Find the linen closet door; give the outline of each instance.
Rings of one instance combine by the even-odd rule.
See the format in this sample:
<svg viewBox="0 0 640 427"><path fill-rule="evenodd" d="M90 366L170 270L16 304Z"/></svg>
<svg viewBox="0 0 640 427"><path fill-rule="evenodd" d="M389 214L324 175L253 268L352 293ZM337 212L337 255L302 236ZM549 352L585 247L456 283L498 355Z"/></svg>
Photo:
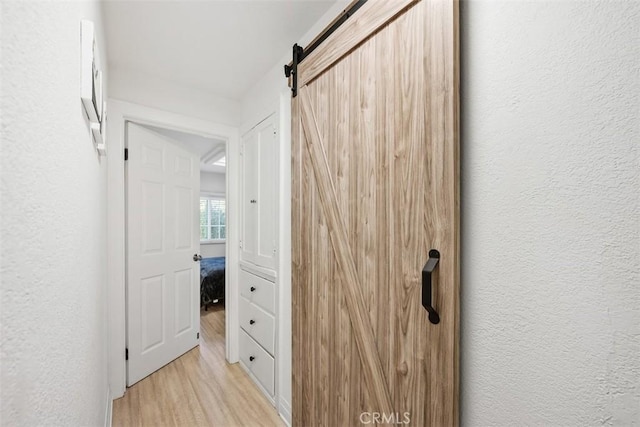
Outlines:
<svg viewBox="0 0 640 427"><path fill-rule="evenodd" d="M341 426L371 424L399 424L417 426L449 426L458 424L459 255L458 40L458 2L433 0L429 1L369 0L297 67L298 89L292 100L292 176L293 418L295 426ZM428 296L440 322L432 323L422 301ZM433 287L427 296L424 286L430 281ZM431 275L422 273L426 263Z"/></svg>

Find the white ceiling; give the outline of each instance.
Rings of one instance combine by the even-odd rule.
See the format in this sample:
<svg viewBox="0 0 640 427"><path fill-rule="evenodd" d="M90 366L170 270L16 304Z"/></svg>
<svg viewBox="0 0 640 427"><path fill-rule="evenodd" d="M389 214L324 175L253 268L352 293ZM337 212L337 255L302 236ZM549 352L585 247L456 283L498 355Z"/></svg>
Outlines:
<svg viewBox="0 0 640 427"><path fill-rule="evenodd" d="M184 87L206 90L219 96L239 100L291 47L337 0L260 0L150 1L108 1L103 3L105 18L109 66L117 68L120 72L129 70L180 85Z"/></svg>
<svg viewBox="0 0 640 427"><path fill-rule="evenodd" d="M225 155L225 141L193 134L147 125L142 125L153 131L161 134L172 139L185 149L200 155L200 171L218 173L225 173L226 168L221 166L214 166L212 163Z"/></svg>

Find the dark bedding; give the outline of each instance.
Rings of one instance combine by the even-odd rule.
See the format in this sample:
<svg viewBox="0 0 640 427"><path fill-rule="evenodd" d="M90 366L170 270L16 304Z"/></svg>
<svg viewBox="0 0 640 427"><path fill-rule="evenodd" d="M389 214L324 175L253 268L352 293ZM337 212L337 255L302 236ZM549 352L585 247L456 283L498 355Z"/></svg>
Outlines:
<svg viewBox="0 0 640 427"><path fill-rule="evenodd" d="M221 302L224 298L225 290L225 257L215 257L211 258L204 258L200 261L201 281L201 306L204 306L206 310L210 304Z"/></svg>

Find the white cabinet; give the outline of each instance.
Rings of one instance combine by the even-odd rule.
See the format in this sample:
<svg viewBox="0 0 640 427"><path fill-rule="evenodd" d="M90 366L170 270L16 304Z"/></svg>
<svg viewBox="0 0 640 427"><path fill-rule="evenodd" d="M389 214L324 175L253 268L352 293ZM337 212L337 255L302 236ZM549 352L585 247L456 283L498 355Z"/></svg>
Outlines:
<svg viewBox="0 0 640 427"><path fill-rule="evenodd" d="M257 379L258 384L262 386L267 395L273 399L275 391L275 380L274 376L275 364L274 358L267 352L253 339L242 329L240 332L240 359L246 368L254 376L254 381Z"/></svg>
<svg viewBox="0 0 640 427"><path fill-rule="evenodd" d="M275 114L260 123L243 136L241 144L242 170L242 181L241 185L242 199L241 259L259 266L271 269L276 269L277 253L278 223L277 215L278 197L278 147L276 131Z"/></svg>
<svg viewBox="0 0 640 427"><path fill-rule="evenodd" d="M273 315L275 314L275 284L271 281L265 279L242 269L240 271L240 295L250 302L254 303Z"/></svg>
<svg viewBox="0 0 640 427"><path fill-rule="evenodd" d="M278 217L279 196L278 187L279 165L277 127L276 115L273 114L255 126L242 137L240 150L242 170L240 183L241 195L241 225L240 236L239 313L240 336L239 347L241 364L272 403L276 405L277 337L277 307Z"/></svg>
<svg viewBox="0 0 640 427"><path fill-rule="evenodd" d="M240 326L240 357L241 363L256 383L263 391L274 405L276 400L275 392L276 348L276 318L273 313L275 297L275 284L272 276L269 280L256 274L257 270L249 271L247 265L241 265L239 286L241 291L239 308L240 312L239 320Z"/></svg>

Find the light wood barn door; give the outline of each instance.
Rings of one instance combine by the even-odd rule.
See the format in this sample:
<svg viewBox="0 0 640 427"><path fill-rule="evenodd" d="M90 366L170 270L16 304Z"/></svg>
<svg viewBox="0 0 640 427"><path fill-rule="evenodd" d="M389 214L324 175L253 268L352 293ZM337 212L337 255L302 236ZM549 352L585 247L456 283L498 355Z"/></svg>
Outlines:
<svg viewBox="0 0 640 427"><path fill-rule="evenodd" d="M459 257L458 38L458 4L453 1L370 0L298 66L298 94L292 100L292 175L293 419L296 426L334 426L392 424L419 426L449 426L458 424ZM431 250L437 250L441 258L433 271L432 305L441 318L438 324L431 323L423 304L423 271Z"/></svg>

